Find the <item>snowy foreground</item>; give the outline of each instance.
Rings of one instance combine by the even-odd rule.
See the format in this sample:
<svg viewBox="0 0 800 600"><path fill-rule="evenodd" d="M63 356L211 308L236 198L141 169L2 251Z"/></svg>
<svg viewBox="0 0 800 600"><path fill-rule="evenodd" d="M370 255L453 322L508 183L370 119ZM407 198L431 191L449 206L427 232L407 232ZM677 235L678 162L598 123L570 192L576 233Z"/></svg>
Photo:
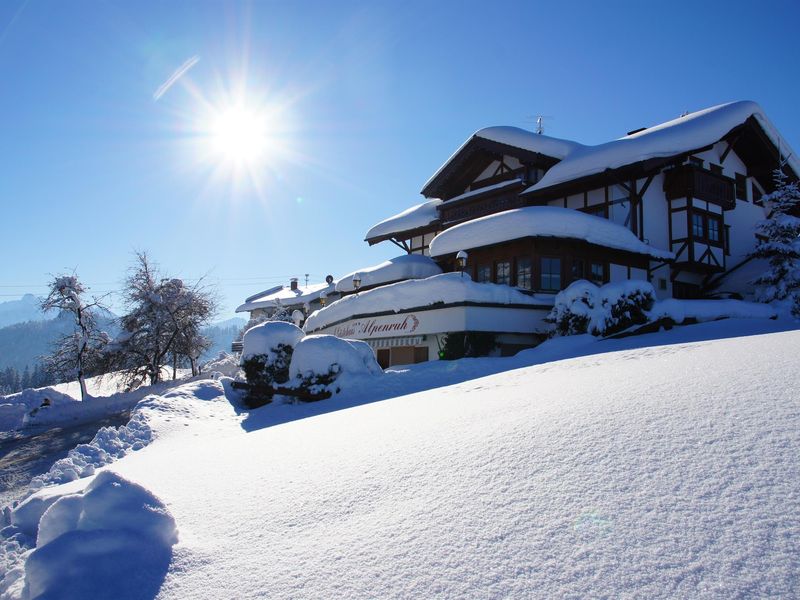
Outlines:
<svg viewBox="0 0 800 600"><path fill-rule="evenodd" d="M124 457L68 484L44 487L5 517L14 523L3 530L1 597L149 598L346 597L792 597L800 593L800 375L797 368L798 331L783 331L772 321L727 321L674 329L664 333L599 343L587 337L554 340L512 359L481 359L425 364L362 381L351 380L340 397L308 405L272 404L246 414L234 407L222 381L198 381L143 401L135 410L131 439L117 435ZM373 402L406 391L462 380L458 384Z"/></svg>

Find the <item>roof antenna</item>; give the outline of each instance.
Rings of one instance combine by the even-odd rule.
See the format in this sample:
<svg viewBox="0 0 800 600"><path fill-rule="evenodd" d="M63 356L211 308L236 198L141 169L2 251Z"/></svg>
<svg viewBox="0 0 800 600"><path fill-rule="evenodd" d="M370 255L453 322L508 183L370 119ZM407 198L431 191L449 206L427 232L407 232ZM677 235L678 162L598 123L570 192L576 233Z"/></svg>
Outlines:
<svg viewBox="0 0 800 600"><path fill-rule="evenodd" d="M305 287L308 287L309 276L310 275L306 273L304 276L305 278Z"/></svg>
<svg viewBox="0 0 800 600"><path fill-rule="evenodd" d="M533 116L529 116L525 119L527 122L534 121L536 125L534 131L536 134L541 135L544 133L544 120L553 118L552 116L544 115L537 115Z"/></svg>

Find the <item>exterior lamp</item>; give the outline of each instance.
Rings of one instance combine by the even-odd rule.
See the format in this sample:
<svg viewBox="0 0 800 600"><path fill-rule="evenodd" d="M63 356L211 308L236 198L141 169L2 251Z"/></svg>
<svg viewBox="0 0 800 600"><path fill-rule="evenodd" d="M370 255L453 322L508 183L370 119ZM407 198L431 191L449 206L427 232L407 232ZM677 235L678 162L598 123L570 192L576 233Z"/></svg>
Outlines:
<svg viewBox="0 0 800 600"><path fill-rule="evenodd" d="M321 306L324 307L326 303L327 297L327 292L323 291L322 293L321 291L319 298Z"/></svg>
<svg viewBox="0 0 800 600"><path fill-rule="evenodd" d="M359 273L356 273L353 277L352 281L353 283L354 288L356 292L357 293L360 288L361 284L361 278Z"/></svg>
<svg viewBox="0 0 800 600"><path fill-rule="evenodd" d="M463 272L466 266L468 255L466 251L460 250L456 255L456 259L457 265L462 277L463 277Z"/></svg>

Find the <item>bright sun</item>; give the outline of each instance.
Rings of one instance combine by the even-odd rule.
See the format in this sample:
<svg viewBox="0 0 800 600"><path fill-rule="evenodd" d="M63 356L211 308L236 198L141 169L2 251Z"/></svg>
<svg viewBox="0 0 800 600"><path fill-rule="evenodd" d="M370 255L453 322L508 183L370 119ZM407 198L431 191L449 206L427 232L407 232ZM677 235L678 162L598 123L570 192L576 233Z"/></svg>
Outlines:
<svg viewBox="0 0 800 600"><path fill-rule="evenodd" d="M225 161L236 165L251 166L263 161L270 148L270 128L266 114L255 111L243 106L232 106L222 111L214 117L210 130L210 142L213 153Z"/></svg>

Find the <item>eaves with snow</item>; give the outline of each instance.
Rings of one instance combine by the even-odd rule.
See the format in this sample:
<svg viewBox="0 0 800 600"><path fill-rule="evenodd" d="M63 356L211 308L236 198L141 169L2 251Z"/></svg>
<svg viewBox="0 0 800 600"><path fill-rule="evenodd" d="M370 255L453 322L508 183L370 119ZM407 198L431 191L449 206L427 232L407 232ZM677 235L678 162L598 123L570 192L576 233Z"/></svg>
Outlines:
<svg viewBox="0 0 800 600"><path fill-rule="evenodd" d="M393 237L432 225L439 219L437 207L442 203L442 199L433 199L411 207L391 217L380 222L369 229L365 236L365 240L371 245Z"/></svg>
<svg viewBox="0 0 800 600"><path fill-rule="evenodd" d="M607 248L648 256L655 259L670 260L674 258L674 253L651 247L640 240L628 229L603 218L567 208L547 206L537 206L510 210L489 215L460 224L446 230L435 237L430 246L431 257L440 257L471 249L529 237L547 237L578 240Z"/></svg>
<svg viewBox="0 0 800 600"><path fill-rule="evenodd" d="M320 284L313 284L306 286L299 286L294 291L291 287L281 286L277 286L247 299L246 302L236 308L235 312L246 312L264 308L272 308L279 305L287 307L306 304L317 300L322 292L333 292L334 288L333 284L322 283Z"/></svg>
<svg viewBox="0 0 800 600"><path fill-rule="evenodd" d="M361 279L361 288L367 288L393 282L410 279L421 279L442 273L442 269L429 257L421 255L410 254L397 257L373 266L354 271L342 277L334 283L335 291L342 293L354 292L353 278L357 273Z"/></svg>
<svg viewBox="0 0 800 600"><path fill-rule="evenodd" d="M445 273L423 279L407 280L351 295L346 296L311 314L306 321L303 328L308 334L360 315L390 314L437 305L446 306L459 303L487 304L497 306L512 306L532 308L552 308L554 298L553 294L525 294L510 286L488 283L474 283L467 274L453 273Z"/></svg>

